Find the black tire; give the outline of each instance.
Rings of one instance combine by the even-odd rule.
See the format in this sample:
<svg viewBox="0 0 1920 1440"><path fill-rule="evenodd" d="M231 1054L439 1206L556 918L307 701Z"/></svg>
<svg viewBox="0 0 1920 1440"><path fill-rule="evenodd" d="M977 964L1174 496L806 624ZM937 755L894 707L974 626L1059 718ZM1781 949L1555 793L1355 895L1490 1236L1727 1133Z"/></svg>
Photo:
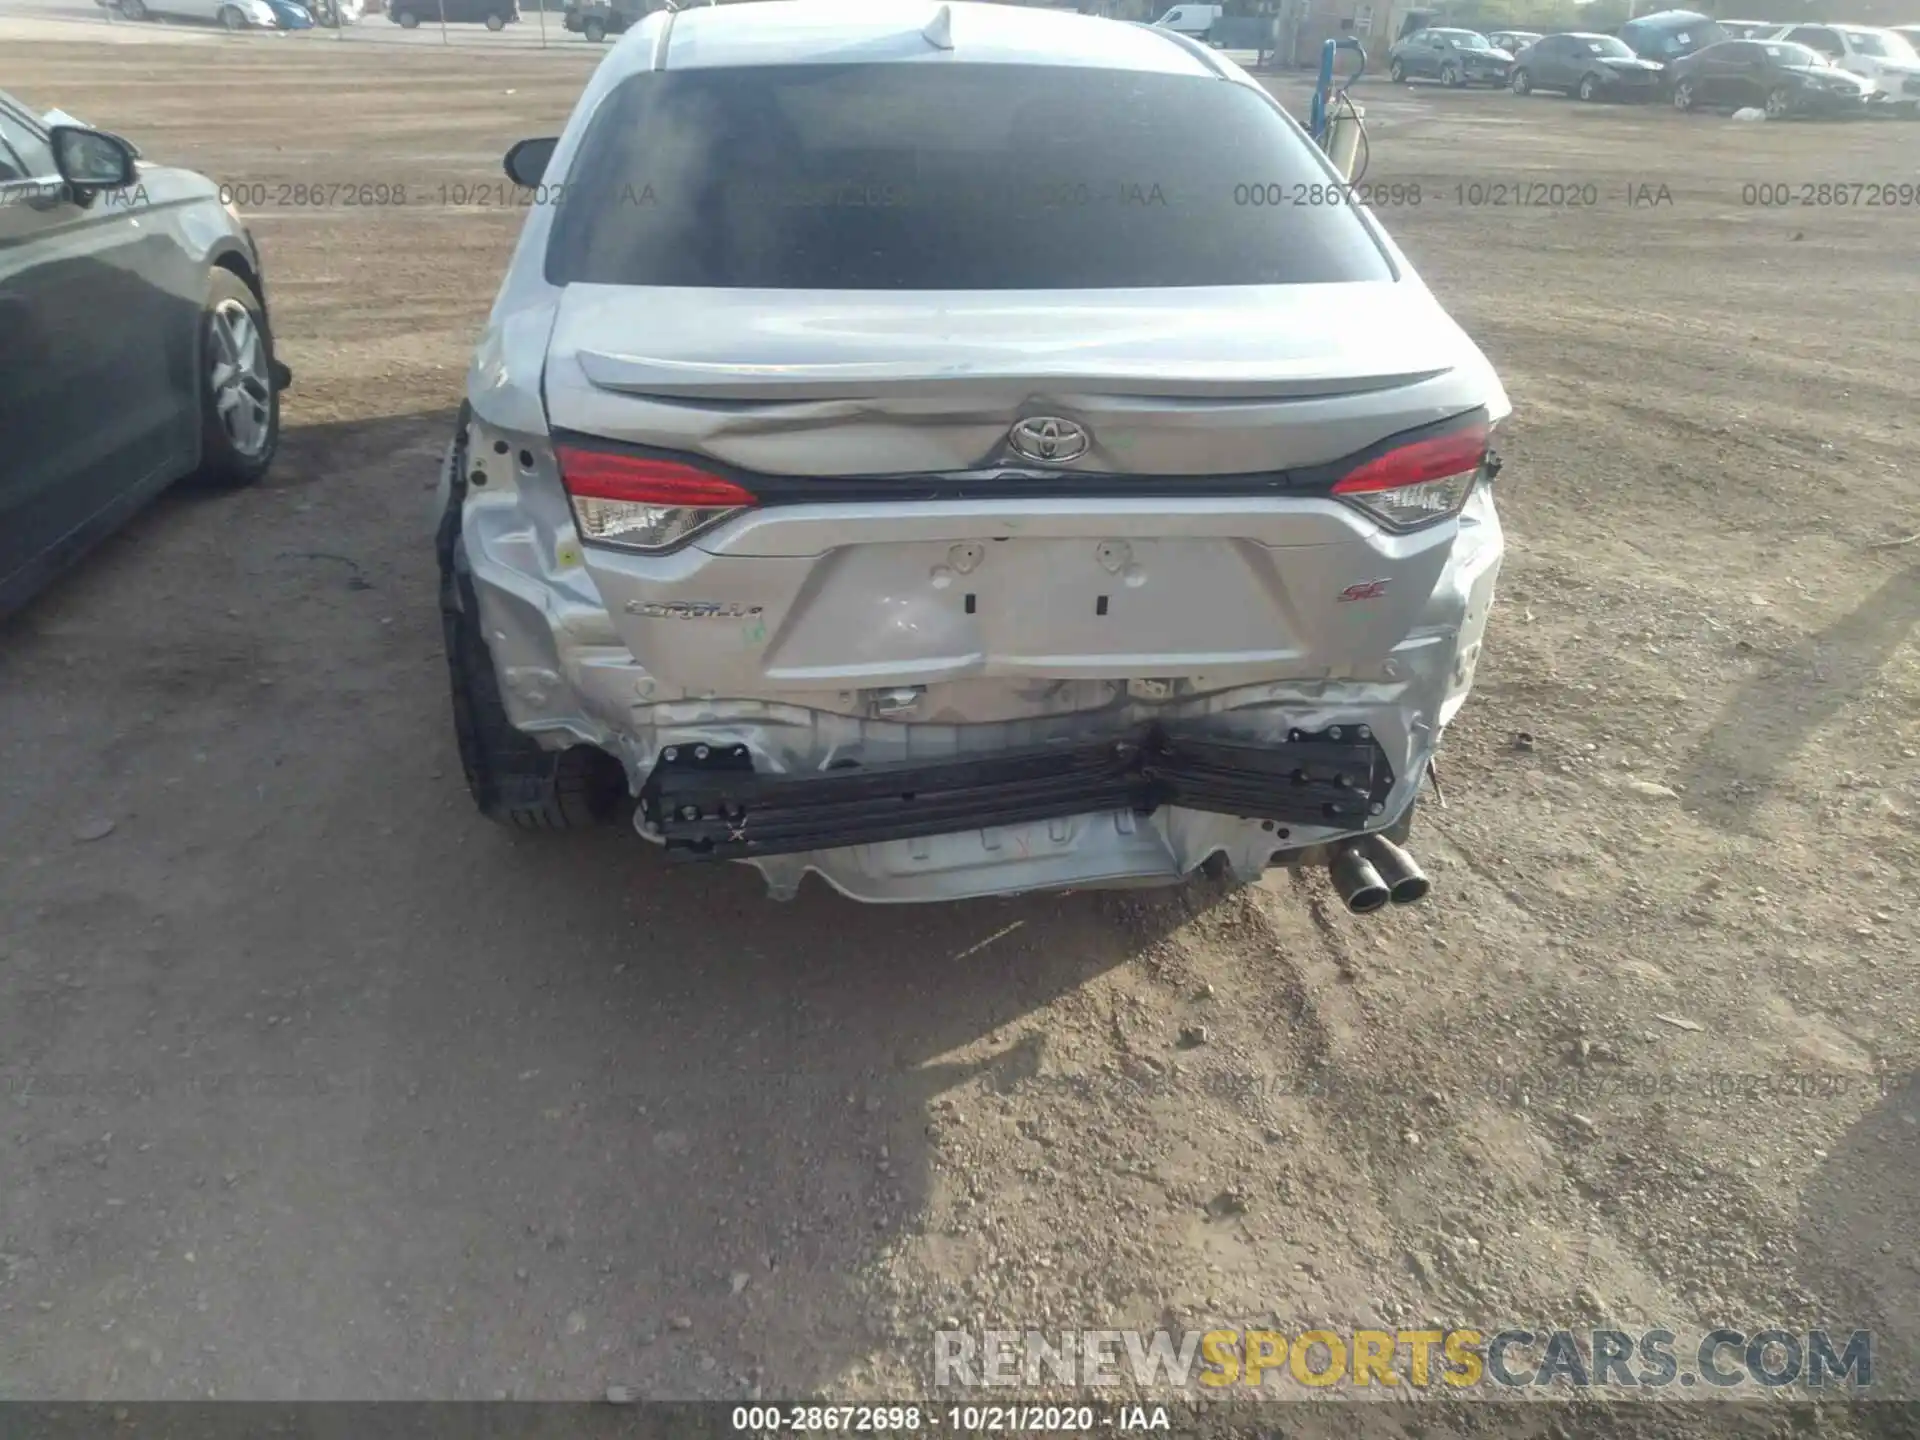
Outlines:
<svg viewBox="0 0 1920 1440"><path fill-rule="evenodd" d="M1694 86L1691 79L1682 79L1675 84L1671 97L1674 108L1683 112L1692 112L1696 105Z"/></svg>
<svg viewBox="0 0 1920 1440"><path fill-rule="evenodd" d="M420 16L411 9L402 8L394 11L394 18L403 30L411 30L417 28L420 23Z"/></svg>
<svg viewBox="0 0 1920 1440"><path fill-rule="evenodd" d="M1396 58L1389 63L1389 78L1395 83L1405 83L1407 79L1407 73L1403 62Z"/></svg>
<svg viewBox="0 0 1920 1440"><path fill-rule="evenodd" d="M1530 74L1523 68L1515 68L1509 80L1509 87L1515 95L1524 97L1532 93L1532 84Z"/></svg>
<svg viewBox="0 0 1920 1440"><path fill-rule="evenodd" d="M1599 82L1592 73L1582 76L1577 89L1577 96L1581 101L1592 103L1599 99Z"/></svg>
<svg viewBox="0 0 1920 1440"><path fill-rule="evenodd" d="M224 29L230 32L235 32L245 28L246 24L245 18L238 8L233 6L225 6L220 11L218 17Z"/></svg>
<svg viewBox="0 0 1920 1440"><path fill-rule="evenodd" d="M136 22L153 19L142 0L121 0L120 9L124 17L131 21Z"/></svg>
<svg viewBox="0 0 1920 1440"><path fill-rule="evenodd" d="M464 491L464 418L461 435L449 450L449 505L440 527L440 602L456 739L469 792L483 816L512 829L527 831L583 830L608 823L618 815L628 794L624 769L615 758L594 746L578 745L564 751L547 750L511 724L502 702L492 656L480 627L478 605L459 528Z"/></svg>
<svg viewBox="0 0 1920 1440"><path fill-rule="evenodd" d="M1463 88L1464 82L1461 71L1451 63L1442 66L1440 73L1440 83L1447 88Z"/></svg>
<svg viewBox="0 0 1920 1440"><path fill-rule="evenodd" d="M259 297L246 282L229 270L217 267L212 270L200 325L200 345L197 357L202 433L200 467L184 482L195 489L233 490L255 485L267 472L277 451L280 434L280 394L273 382L274 365L272 335ZM214 331L221 311L232 304L245 308L257 330L259 344L263 347L266 372L265 397L267 437L264 446L251 454L237 446L218 407L213 377L213 365L218 342Z"/></svg>
<svg viewBox="0 0 1920 1440"><path fill-rule="evenodd" d="M1767 95L1764 109L1769 119L1782 118L1791 114L1794 108L1795 94L1788 86L1779 86Z"/></svg>
<svg viewBox="0 0 1920 1440"><path fill-rule="evenodd" d="M595 43L604 42L607 36L606 26L599 19L589 19L584 23L582 33L587 41Z"/></svg>
<svg viewBox="0 0 1920 1440"><path fill-rule="evenodd" d="M504 30L507 22L506 16L500 12L494 12L486 15L485 26L489 31L496 32Z"/></svg>

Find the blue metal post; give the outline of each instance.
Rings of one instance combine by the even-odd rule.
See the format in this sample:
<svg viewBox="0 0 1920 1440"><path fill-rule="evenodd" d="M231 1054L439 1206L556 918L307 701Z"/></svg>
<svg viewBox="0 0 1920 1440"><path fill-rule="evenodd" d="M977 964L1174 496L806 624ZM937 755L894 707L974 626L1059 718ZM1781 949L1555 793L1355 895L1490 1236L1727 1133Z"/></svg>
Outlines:
<svg viewBox="0 0 1920 1440"><path fill-rule="evenodd" d="M1309 133L1316 142L1324 142L1327 126L1327 109L1332 89L1334 60L1337 47L1336 40L1330 39L1323 42L1317 84L1312 98Z"/></svg>

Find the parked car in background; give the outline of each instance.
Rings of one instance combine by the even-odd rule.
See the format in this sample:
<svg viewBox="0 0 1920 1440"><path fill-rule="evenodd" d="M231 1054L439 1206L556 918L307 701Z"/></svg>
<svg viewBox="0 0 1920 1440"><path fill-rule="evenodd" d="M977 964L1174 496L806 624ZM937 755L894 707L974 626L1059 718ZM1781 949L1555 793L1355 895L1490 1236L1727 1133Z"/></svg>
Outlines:
<svg viewBox="0 0 1920 1440"><path fill-rule="evenodd" d="M1677 60L1667 68L1673 104L1679 110L1761 107L1771 119L1796 114L1820 115L1858 112L1864 107L1872 90L1867 82L1830 64L1821 54L1803 45L1776 41L1732 40L1713 44Z"/></svg>
<svg viewBox="0 0 1920 1440"><path fill-rule="evenodd" d="M498 31L520 20L521 14L517 0L389 0L387 9L390 20L406 29L415 28L422 23L484 23L489 30Z"/></svg>
<svg viewBox="0 0 1920 1440"><path fill-rule="evenodd" d="M1730 37L1716 21L1698 12L1671 10L1644 16L1621 25L1614 33L1638 56L1664 65L1681 56Z"/></svg>
<svg viewBox="0 0 1920 1440"><path fill-rule="evenodd" d="M334 28L358 24L365 14L364 0L311 0L308 6L317 25Z"/></svg>
<svg viewBox="0 0 1920 1440"><path fill-rule="evenodd" d="M196 20L218 23L230 30L283 28L281 18L268 0L118 0L118 10L130 20L157 19Z"/></svg>
<svg viewBox="0 0 1920 1440"><path fill-rule="evenodd" d="M1444 85L1457 88L1477 84L1506 85L1513 56L1507 51L1495 48L1483 34L1465 29L1433 27L1420 29L1389 47L1388 70L1393 81L1402 82L1417 78L1437 80Z"/></svg>
<svg viewBox="0 0 1920 1440"><path fill-rule="evenodd" d="M1153 22L1155 26L1204 40L1216 21L1222 17L1225 7L1220 4L1205 4L1187 3L1173 6Z"/></svg>
<svg viewBox="0 0 1920 1440"><path fill-rule="evenodd" d="M265 0L275 17L275 28L284 31L304 30L314 28L315 20L310 10L295 0Z"/></svg>
<svg viewBox="0 0 1920 1440"><path fill-rule="evenodd" d="M1730 39L1746 39L1769 35L1780 28L1780 22L1730 19L1722 19L1717 22Z"/></svg>
<svg viewBox="0 0 1920 1440"><path fill-rule="evenodd" d="M1575 96L1584 101L1631 101L1651 99L1659 95L1664 66L1638 56L1618 37L1583 31L1544 36L1516 57L1510 76L1510 88L1519 96L1546 90Z"/></svg>
<svg viewBox="0 0 1920 1440"><path fill-rule="evenodd" d="M1916 49L1916 53L1920 53L1920 25L1891 27L1893 33L1902 37L1912 47Z"/></svg>
<svg viewBox="0 0 1920 1440"><path fill-rule="evenodd" d="M120 137L36 116L0 92L0 437L0 614L16 608L167 487L186 477L212 489L251 485L267 473L279 439L279 393L292 377L275 358L257 245L212 181L188 171L154 165Z"/></svg>
<svg viewBox="0 0 1920 1440"><path fill-rule="evenodd" d="M1920 58L1907 38L1890 29L1842 24L1798 24L1782 26L1766 38L1804 45L1818 52L1838 67L1867 81L1873 90L1888 99L1920 102Z"/></svg>
<svg viewBox="0 0 1920 1440"><path fill-rule="evenodd" d="M1503 50L1517 58L1519 52L1542 37L1541 33L1521 31L1497 31L1488 33L1487 37L1490 44L1497 49Z"/></svg>
<svg viewBox="0 0 1920 1440"><path fill-rule="evenodd" d="M647 13L645 0L570 0L564 12L564 29L582 35L588 41L599 43L623 33Z"/></svg>

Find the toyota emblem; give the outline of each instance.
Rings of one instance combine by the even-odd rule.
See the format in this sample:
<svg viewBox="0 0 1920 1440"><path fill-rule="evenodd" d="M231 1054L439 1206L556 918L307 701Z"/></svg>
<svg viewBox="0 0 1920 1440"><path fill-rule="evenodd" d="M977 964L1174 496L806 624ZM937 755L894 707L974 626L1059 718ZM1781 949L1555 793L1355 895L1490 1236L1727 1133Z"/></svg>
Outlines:
<svg viewBox="0 0 1920 1440"><path fill-rule="evenodd" d="M1010 430L1008 440L1011 449L1023 458L1049 464L1062 465L1070 463L1085 455L1091 447L1091 437L1085 429L1072 421L1052 416L1038 416L1020 420Z"/></svg>

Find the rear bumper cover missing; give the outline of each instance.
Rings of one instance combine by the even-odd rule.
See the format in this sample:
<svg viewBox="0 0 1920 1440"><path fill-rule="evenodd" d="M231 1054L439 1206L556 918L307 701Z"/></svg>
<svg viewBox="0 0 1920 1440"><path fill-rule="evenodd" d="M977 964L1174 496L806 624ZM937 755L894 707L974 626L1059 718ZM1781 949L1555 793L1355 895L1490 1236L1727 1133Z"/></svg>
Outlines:
<svg viewBox="0 0 1920 1440"><path fill-rule="evenodd" d="M690 746L666 748L641 793L641 817L663 840L669 861L747 860L1113 812L1151 813L1165 806L1271 823L1277 848L1283 848L1291 825L1362 830L1382 815L1396 779L1386 753L1366 726L1336 726L1314 733L1292 730L1282 744L1254 744L1151 726L1093 741L1032 747L977 758L897 762L796 775L755 773L747 746Z"/></svg>

